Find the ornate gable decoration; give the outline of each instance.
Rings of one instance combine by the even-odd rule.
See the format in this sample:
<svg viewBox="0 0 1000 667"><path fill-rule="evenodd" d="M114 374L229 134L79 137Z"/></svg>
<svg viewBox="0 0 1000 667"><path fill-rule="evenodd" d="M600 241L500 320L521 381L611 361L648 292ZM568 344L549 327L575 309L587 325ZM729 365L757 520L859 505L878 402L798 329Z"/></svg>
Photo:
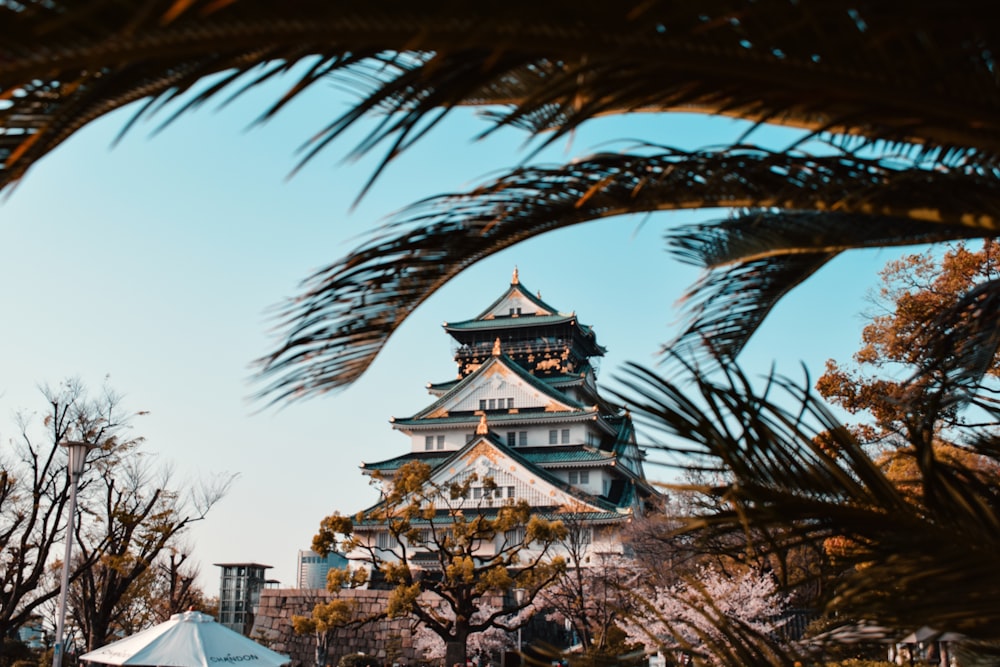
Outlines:
<svg viewBox="0 0 1000 667"><path fill-rule="evenodd" d="M473 412L481 409L481 401L485 401L486 409L515 409L542 408L547 412L575 411L579 408L562 400L554 390L548 391L538 383L531 383L524 378L499 355L492 358L472 375L433 405L431 410L418 416L427 418L444 417L455 412Z"/></svg>
<svg viewBox="0 0 1000 667"><path fill-rule="evenodd" d="M511 284L506 292L485 310L476 317L477 320L490 320L503 317L513 317L559 315L558 311L542 301L540 294L536 296L531 295L520 283L517 269L515 268Z"/></svg>
<svg viewBox="0 0 1000 667"><path fill-rule="evenodd" d="M561 508L573 512L601 512L606 510L595 505L590 505L548 481L504 452L490 441L487 435L478 437L452 459L435 470L432 476L432 482L444 488L453 482L462 483L475 473L480 483L486 477L492 478L498 488L495 497L489 497L484 493L475 494L477 483L473 483L473 493L459 504L467 508L498 507L509 501L525 500L533 507ZM434 503L438 509L447 509L447 502ZM457 501L449 501L452 507Z"/></svg>

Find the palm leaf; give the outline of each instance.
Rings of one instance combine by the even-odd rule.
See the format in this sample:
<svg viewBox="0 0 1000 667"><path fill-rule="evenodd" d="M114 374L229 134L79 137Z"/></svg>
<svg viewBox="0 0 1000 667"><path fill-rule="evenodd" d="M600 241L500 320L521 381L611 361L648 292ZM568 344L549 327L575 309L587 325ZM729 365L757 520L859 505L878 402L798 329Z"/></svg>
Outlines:
<svg viewBox="0 0 1000 667"><path fill-rule="evenodd" d="M994 368L1000 347L1000 280L994 279L978 285L965 294L951 307L937 314L925 327L931 334L928 338L929 353L924 364L916 370L909 384L923 387L929 379L933 380L937 391L945 394L944 407L958 409L974 401L985 376Z"/></svg>
<svg viewBox="0 0 1000 667"><path fill-rule="evenodd" d="M674 351L681 354L694 354L703 359L734 359L780 299L832 259L838 253L800 251L794 254L746 262L719 272L708 273L689 289L684 301L688 322L683 328L681 335L665 347L664 351Z"/></svg>
<svg viewBox="0 0 1000 667"><path fill-rule="evenodd" d="M412 311L442 285L475 262L515 244L551 230L613 216L701 206L780 206L792 209L838 208L835 217L763 214L731 222L717 232L714 228L687 229L682 241L689 255L726 245L729 261L744 251L765 257L768 243L785 258L759 260L706 280L688 336L688 342L711 336L717 351L735 354L781 296L827 261L834 251L848 248L960 238L982 234L960 210L969 205L985 212L997 208L997 181L942 170L938 179L925 179L925 170L848 156L809 157L747 147L720 153L688 152L645 146L650 153L601 153L561 167L524 167L472 191L431 198L408 209L355 252L310 278L301 296L280 310L281 327L288 331L276 351L259 361L266 384L260 394L282 399L308 396L351 383L369 366L386 341ZM941 209L929 216L935 191L946 204L961 195L950 214ZM911 189L920 180L922 201L916 201ZM914 214L937 218L938 222L908 219Z"/></svg>
<svg viewBox="0 0 1000 667"><path fill-rule="evenodd" d="M806 389L783 379L769 378L768 391L780 390L785 396L774 399L753 390L749 381L735 368L727 365L719 381L695 374L685 385L636 366L631 368L626 401L640 421L665 436L680 438L681 446L662 443L655 447L667 455L677 450L715 463L726 480L715 488L702 486L695 489L712 494L723 509L706 516L691 517L685 529L708 536L742 529L753 548L769 555L799 544L820 544L834 537L855 546L840 556L842 564L855 566L838 579L825 603L825 611L897 628L918 627L927 624L980 638L995 638L1000 630L1000 606L996 602L1000 579L992 564L1000 541L1000 495L994 485L957 464L940 461L919 468L925 496L919 504L904 496L818 399ZM924 443L914 443L917 461L927 458Z"/></svg>
<svg viewBox="0 0 1000 667"><path fill-rule="evenodd" d="M627 112L697 111L807 128L852 153L888 149L912 161L907 167L850 155L814 158L741 149L689 155L603 156L552 170L519 170L469 198L441 198L437 204L464 204L453 214L435 211L409 221L429 228L365 247L343 264L316 276L302 300L287 310L291 335L263 364L269 377L290 373L270 386L282 396L310 394L356 379L401 320L432 291L473 261L545 230L618 214L718 205L830 211L936 221L983 230L997 227L995 158L1000 152L1000 93L995 75L999 36L976 16L976 5L915 2L900 13L879 5L766 0L743 6L712 0L691 7L672 3L507 3L486 8L451 2L417 6L395 0L297 3L293 9L258 0L154 0L133 4L93 0L6 5L0 8L0 187L18 180L28 168L91 120L141 99L140 113L173 110L165 122L224 94L237 95L302 64L298 77L262 115L271 116L318 82L333 76L359 93L358 103L316 133L303 154L309 160L367 114L383 116L354 150L357 154L388 144L383 164L405 150L457 105L492 105L495 127L513 125L556 138L596 117ZM347 305L365 302L357 322L345 323ZM430 247L449 233L459 240L444 251ZM388 265L386 258L416 262L411 270ZM786 269L773 273L803 279L809 271Z"/></svg>
<svg viewBox="0 0 1000 667"><path fill-rule="evenodd" d="M259 0L121 3L92 0L4 6L0 20L0 97L9 104L0 115L3 184L11 182L67 136L95 118L140 98L168 99L219 72L247 74L263 63L293 64L316 56L336 65L329 68L350 78L355 66L346 63L371 56L389 67L369 71L357 82L367 96L342 122L351 123L366 109L401 111L404 118L377 129L363 147L394 135L387 160L404 148L427 114L459 104L506 104L497 122L565 133L596 116L629 111L701 111L852 135L885 145L910 144L940 161L972 160L981 165L993 164L1000 147L994 55L1000 45L988 22L974 21L979 5L960 3L945 11L935 2L915 2L899 13L874 5L839 2L818 7L784 0L772 0L736 7L722 0L701 3L696 7L663 3L508 3L487 8L451 2L417 6L395 0L297 3L294 9ZM283 99L295 97L302 89L294 85Z"/></svg>
<svg viewBox="0 0 1000 667"><path fill-rule="evenodd" d="M668 239L677 257L710 269L685 295L687 322L679 336L665 347L684 354L695 354L707 343L701 358L735 358L781 298L813 274L841 251L855 248L896 246L977 237L983 232L968 227L884 216L844 213L753 211L724 221L688 226L669 233Z"/></svg>

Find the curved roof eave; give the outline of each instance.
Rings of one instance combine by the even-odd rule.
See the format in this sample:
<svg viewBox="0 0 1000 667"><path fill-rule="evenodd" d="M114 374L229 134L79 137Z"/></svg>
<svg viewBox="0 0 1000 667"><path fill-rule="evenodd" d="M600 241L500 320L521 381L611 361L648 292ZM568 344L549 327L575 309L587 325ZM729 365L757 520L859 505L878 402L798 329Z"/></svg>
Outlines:
<svg viewBox="0 0 1000 667"><path fill-rule="evenodd" d="M492 357L471 373L446 391L430 405L410 417L392 420L393 424L407 423L423 418L435 412L456 394L470 384L474 383L494 365L500 363L507 370L551 399L575 409L583 411L592 406L586 406L564 394L554 387L531 374L505 354L501 354Z"/></svg>

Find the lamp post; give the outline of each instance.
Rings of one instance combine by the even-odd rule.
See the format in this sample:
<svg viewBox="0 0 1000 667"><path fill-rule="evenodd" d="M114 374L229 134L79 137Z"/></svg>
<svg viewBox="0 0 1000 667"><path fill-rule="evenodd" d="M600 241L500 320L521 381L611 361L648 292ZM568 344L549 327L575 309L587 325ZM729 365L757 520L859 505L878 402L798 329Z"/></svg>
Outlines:
<svg viewBox="0 0 1000 667"><path fill-rule="evenodd" d="M514 588L515 599L518 607L518 612L525 599L526 592L525 588ZM522 632L521 625L519 625L517 631L517 647L519 664L523 665L522 648Z"/></svg>
<svg viewBox="0 0 1000 667"><path fill-rule="evenodd" d="M57 614L52 667L61 667L64 650L64 628L70 564L73 536L75 525L76 497L79 478L83 471L87 453L95 446L85 442L69 441L63 441L59 445L66 447L68 452L68 464L67 468L70 479L70 495L65 544L65 551L62 566L60 591Z"/></svg>

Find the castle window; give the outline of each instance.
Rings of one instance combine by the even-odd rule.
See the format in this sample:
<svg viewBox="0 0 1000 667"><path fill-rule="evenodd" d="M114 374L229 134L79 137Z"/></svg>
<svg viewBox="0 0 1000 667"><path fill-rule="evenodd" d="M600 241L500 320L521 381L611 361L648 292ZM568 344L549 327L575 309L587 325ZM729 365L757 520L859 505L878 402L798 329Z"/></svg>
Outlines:
<svg viewBox="0 0 1000 667"><path fill-rule="evenodd" d="M515 447L516 443L517 433L515 432L507 432L507 445L511 447Z"/></svg>
<svg viewBox="0 0 1000 667"><path fill-rule="evenodd" d="M581 471L579 476L581 484L589 484L589 471L583 470L585 471Z"/></svg>
<svg viewBox="0 0 1000 667"><path fill-rule="evenodd" d="M523 447L526 447L528 443L527 440L527 431L521 431L518 433L519 445Z"/></svg>
<svg viewBox="0 0 1000 667"><path fill-rule="evenodd" d="M398 547L399 543L397 539L387 531L382 531L377 534L377 541L376 546L381 549L392 549Z"/></svg>
<svg viewBox="0 0 1000 667"><path fill-rule="evenodd" d="M425 450L432 450L434 446L434 436L425 436Z"/></svg>
<svg viewBox="0 0 1000 667"><path fill-rule="evenodd" d="M478 500L482 498L482 494L483 490L481 487L475 487L472 489L473 493L473 498L474 500Z"/></svg>
<svg viewBox="0 0 1000 667"><path fill-rule="evenodd" d="M561 429L561 444L568 444L570 441L570 429Z"/></svg>
<svg viewBox="0 0 1000 667"><path fill-rule="evenodd" d="M445 442L445 435L438 435L436 441L436 448L443 451Z"/></svg>
<svg viewBox="0 0 1000 667"><path fill-rule="evenodd" d="M570 471L568 474L568 480L570 484L579 484L579 475L577 471Z"/></svg>
<svg viewBox="0 0 1000 667"><path fill-rule="evenodd" d="M513 486L508 486L507 489L507 498L513 498L515 494L515 487Z"/></svg>
<svg viewBox="0 0 1000 667"><path fill-rule="evenodd" d="M505 531L504 538L508 544L519 544L523 543L525 536L525 527L518 527L513 529Z"/></svg>
<svg viewBox="0 0 1000 667"><path fill-rule="evenodd" d="M558 444L558 431L553 429L549 431L549 444Z"/></svg>
<svg viewBox="0 0 1000 667"><path fill-rule="evenodd" d="M514 400L511 396L506 399L507 403L507 406L506 404L507 409L513 409L514 407Z"/></svg>
<svg viewBox="0 0 1000 667"><path fill-rule="evenodd" d="M492 398L488 400L488 410L492 410L496 409L496 399Z"/></svg>
<svg viewBox="0 0 1000 667"><path fill-rule="evenodd" d="M479 409L482 410L486 410L487 403L485 399L480 399L479 402Z"/></svg>

